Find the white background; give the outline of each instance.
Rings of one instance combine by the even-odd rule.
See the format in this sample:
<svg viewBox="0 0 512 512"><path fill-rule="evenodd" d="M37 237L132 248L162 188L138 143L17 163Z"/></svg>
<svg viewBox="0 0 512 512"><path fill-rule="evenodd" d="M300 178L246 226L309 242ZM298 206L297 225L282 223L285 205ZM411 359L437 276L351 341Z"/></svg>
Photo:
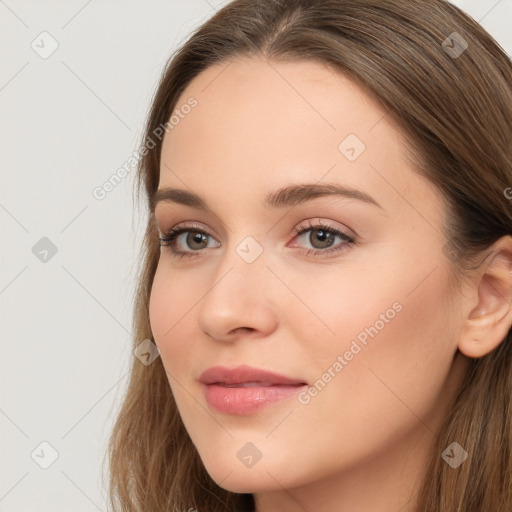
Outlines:
<svg viewBox="0 0 512 512"><path fill-rule="evenodd" d="M0 512L106 511L107 493L101 470L108 436L126 384L130 363L132 300L139 247L146 216L133 205L133 172L101 201L91 195L94 188L103 184L136 151L152 93L168 56L193 29L214 13L226 0L109 1L103 0L48 2L0 0L0 44L3 51L0 72L0 156L1 160L0 213L1 238L0 263ZM512 56L512 0L470 0L454 2L476 18ZM31 250L45 236L58 248L56 254L43 263ZM30 45L51 49L49 36L39 36L46 30L58 43L57 51L44 60ZM52 449L40 443L46 441L59 455L46 470L39 465L51 462Z"/></svg>

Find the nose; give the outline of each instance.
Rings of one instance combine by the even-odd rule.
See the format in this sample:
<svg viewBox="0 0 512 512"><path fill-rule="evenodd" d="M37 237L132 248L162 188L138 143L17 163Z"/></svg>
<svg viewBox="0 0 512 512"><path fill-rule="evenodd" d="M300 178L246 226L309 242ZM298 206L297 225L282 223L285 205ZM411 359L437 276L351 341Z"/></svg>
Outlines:
<svg viewBox="0 0 512 512"><path fill-rule="evenodd" d="M226 252L212 276L212 280L205 285L205 294L198 307L198 323L203 332L215 339L220 341L231 342L241 335L253 338L265 337L277 328L277 299L276 288L279 283L266 264L264 253L250 263L234 248L226 248Z"/></svg>

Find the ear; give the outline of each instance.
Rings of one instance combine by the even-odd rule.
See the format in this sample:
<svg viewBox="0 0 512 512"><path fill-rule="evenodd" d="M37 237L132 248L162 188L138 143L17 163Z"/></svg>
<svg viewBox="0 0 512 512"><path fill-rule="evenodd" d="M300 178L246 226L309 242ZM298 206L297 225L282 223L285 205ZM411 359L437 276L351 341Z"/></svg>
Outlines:
<svg viewBox="0 0 512 512"><path fill-rule="evenodd" d="M512 326L512 236L504 236L494 243L489 249L487 257L477 270L476 277L470 279L472 289L469 295L471 302L468 307L469 313L464 319L458 345L459 350L465 355L472 358L479 358L491 352L504 340Z"/></svg>

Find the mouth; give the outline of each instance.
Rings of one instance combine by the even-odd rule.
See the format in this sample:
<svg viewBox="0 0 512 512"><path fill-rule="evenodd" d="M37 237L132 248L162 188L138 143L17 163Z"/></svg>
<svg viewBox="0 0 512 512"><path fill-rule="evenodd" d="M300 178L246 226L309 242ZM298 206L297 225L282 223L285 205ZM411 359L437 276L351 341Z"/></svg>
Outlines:
<svg viewBox="0 0 512 512"><path fill-rule="evenodd" d="M262 385L262 383L252 382L227 385L225 384L203 384L203 391L206 401L211 408L223 414L238 415L246 415L254 413L272 404L276 405L285 401L295 396L301 391L307 389L307 385L303 384L285 385Z"/></svg>
<svg viewBox="0 0 512 512"><path fill-rule="evenodd" d="M272 372L247 366L242 366L231 368L217 366L204 371L200 378L205 398L210 407L224 414L243 415L253 413L272 404L284 401L294 396L307 387L307 382L301 379L292 378Z"/></svg>

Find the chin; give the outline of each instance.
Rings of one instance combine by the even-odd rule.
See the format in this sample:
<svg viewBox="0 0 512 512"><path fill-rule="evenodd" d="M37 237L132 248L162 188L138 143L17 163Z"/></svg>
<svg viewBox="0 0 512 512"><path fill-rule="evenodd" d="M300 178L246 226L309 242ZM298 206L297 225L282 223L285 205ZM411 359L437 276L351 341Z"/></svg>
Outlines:
<svg viewBox="0 0 512 512"><path fill-rule="evenodd" d="M211 465L204 464L208 473L218 486L228 491L236 493L252 493L269 491L282 489L282 478L278 475L283 475L284 468L279 467L269 468L262 464L259 468L255 467L249 468L244 467L240 464L240 468L235 467L231 464L225 464L219 465L218 460ZM270 475L274 475L278 478L275 479ZM261 460L258 465L262 462Z"/></svg>

